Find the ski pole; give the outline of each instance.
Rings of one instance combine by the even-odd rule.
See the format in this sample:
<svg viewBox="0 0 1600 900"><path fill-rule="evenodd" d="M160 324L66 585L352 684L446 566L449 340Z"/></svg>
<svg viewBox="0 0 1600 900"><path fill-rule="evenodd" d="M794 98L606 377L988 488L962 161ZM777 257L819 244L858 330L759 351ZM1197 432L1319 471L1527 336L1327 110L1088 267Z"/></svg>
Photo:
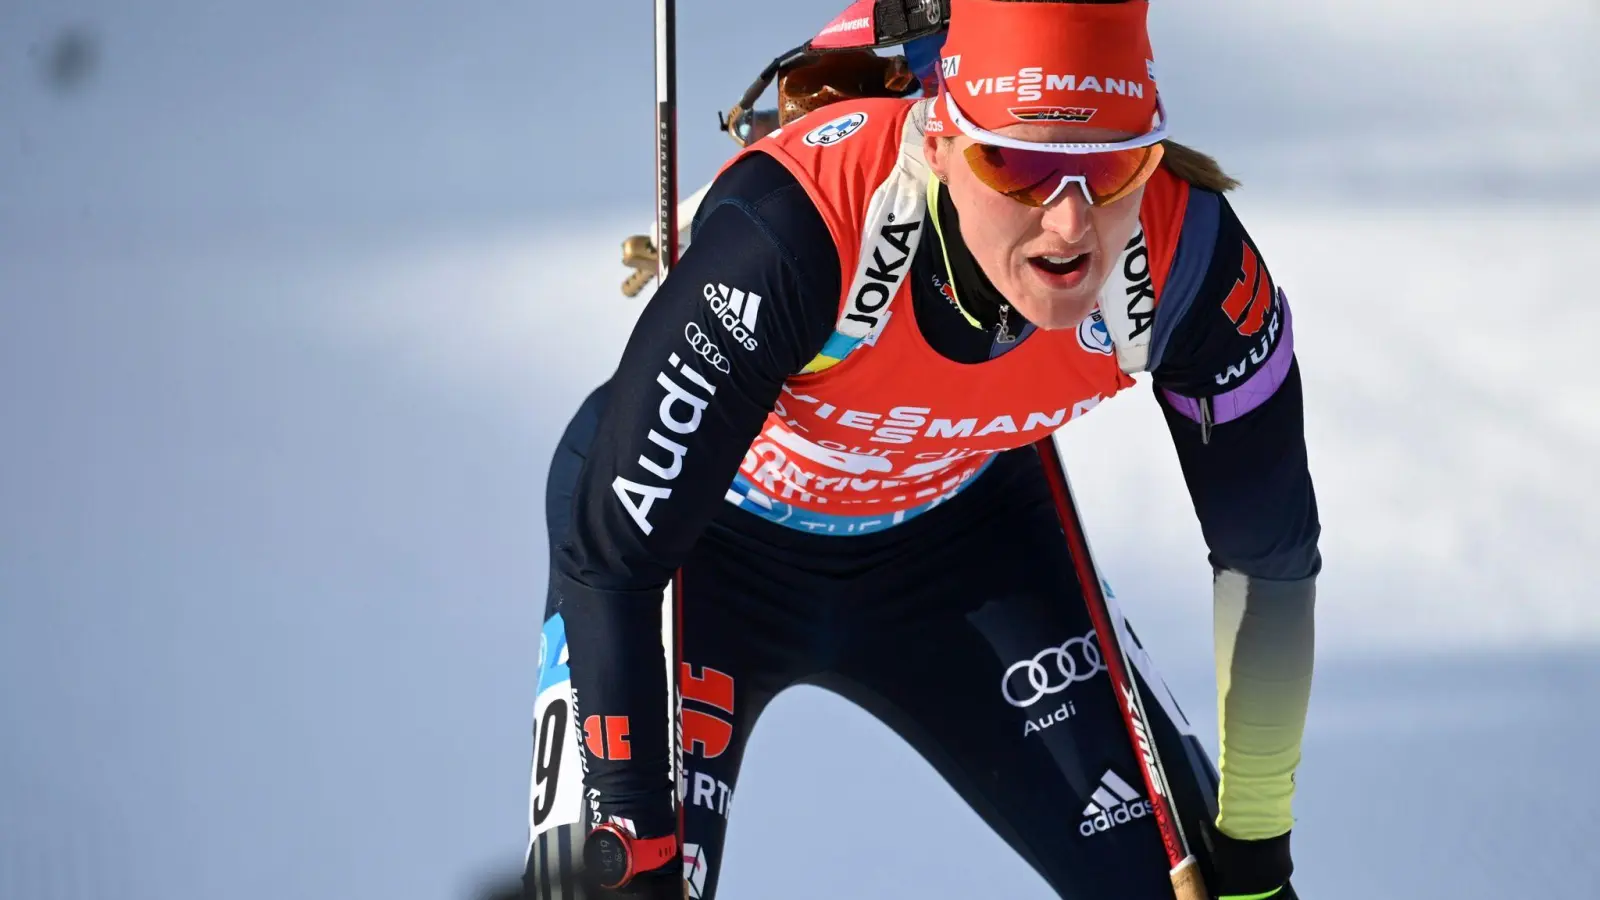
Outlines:
<svg viewBox="0 0 1600 900"><path fill-rule="evenodd" d="M657 273L659 287L678 258L677 160L676 107L676 0L656 0L655 30L657 163Z"/></svg>
<svg viewBox="0 0 1600 900"><path fill-rule="evenodd" d="M1170 866L1171 882L1176 900L1210 900L1202 876L1179 819L1141 695L1132 675L1132 669L1113 620L1078 512L1054 435L1035 442L1066 538L1094 630L1098 636L1105 665L1135 756L1139 758L1146 788Z"/></svg>
<svg viewBox="0 0 1600 900"><path fill-rule="evenodd" d="M625 296L635 297L653 277L659 285L676 262L679 250L677 187L676 80L675 0L656 0L655 9L656 161L656 181L657 193L655 241L644 235L633 235L623 241L622 262L634 270L623 282L621 289Z"/></svg>
<svg viewBox="0 0 1600 900"><path fill-rule="evenodd" d="M663 285L679 254L677 186L676 55L676 0L655 0L656 160L658 251L656 261L658 289ZM669 739L671 743L671 781L676 788L683 771L681 672L682 664L682 597L681 570L677 570L665 590L663 633L670 627L671 639L662 641L668 669L669 695ZM685 840L684 808L675 788L672 796L677 809L677 843L681 856ZM684 896L689 893L685 881Z"/></svg>

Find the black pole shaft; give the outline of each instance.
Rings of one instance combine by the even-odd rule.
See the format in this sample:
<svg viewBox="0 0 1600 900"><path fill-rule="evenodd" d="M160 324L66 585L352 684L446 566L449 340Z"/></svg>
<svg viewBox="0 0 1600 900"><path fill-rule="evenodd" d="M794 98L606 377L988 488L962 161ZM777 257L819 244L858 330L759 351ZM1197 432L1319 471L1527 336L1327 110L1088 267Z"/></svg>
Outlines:
<svg viewBox="0 0 1600 900"><path fill-rule="evenodd" d="M677 162L676 79L676 0L655 0L655 27L657 163L657 291L663 285L679 254ZM678 784L683 772L681 672L683 637L681 574L679 569L667 586L663 612L665 631L670 631L670 640L663 641L669 678L669 738L671 745L670 761L672 784ZM684 844L684 809L677 802L677 838L680 851Z"/></svg>
<svg viewBox="0 0 1600 900"><path fill-rule="evenodd" d="M677 115L676 46L676 0L656 0L655 30L657 163L658 289L678 257Z"/></svg>

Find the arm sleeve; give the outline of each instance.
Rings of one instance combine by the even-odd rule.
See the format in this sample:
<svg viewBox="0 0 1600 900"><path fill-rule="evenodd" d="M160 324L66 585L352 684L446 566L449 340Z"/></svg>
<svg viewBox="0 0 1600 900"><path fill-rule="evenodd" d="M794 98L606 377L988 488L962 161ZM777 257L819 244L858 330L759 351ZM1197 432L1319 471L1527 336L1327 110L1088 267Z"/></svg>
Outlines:
<svg viewBox="0 0 1600 900"><path fill-rule="evenodd" d="M1291 806L1309 698L1313 659L1315 579L1321 567L1318 514L1305 445L1301 383L1286 295L1275 284L1256 246L1222 196L1194 189L1168 285L1174 303L1158 306L1151 375L1210 554L1214 579L1214 633L1221 749L1218 829L1226 838L1271 845L1261 852L1239 854L1259 871L1242 873L1250 884L1280 885L1288 874L1287 835L1293 824Z"/></svg>
<svg viewBox="0 0 1600 900"><path fill-rule="evenodd" d="M639 317L611 381L591 446L578 473L567 533L553 537L552 593L566 626L575 712L594 816L627 818L641 837L672 833L676 826L669 775L667 696L661 614L664 587L721 505L738 466L787 380L819 351L834 325L840 286L839 253L808 195L781 164L759 152L740 161L721 176L697 211L693 240Z"/></svg>

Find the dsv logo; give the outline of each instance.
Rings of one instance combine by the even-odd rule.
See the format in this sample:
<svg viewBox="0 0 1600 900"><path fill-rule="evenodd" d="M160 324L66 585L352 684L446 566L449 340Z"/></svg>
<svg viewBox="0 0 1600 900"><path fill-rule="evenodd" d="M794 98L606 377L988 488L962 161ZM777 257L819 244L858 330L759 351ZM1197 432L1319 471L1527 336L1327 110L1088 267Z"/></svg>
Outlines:
<svg viewBox="0 0 1600 900"><path fill-rule="evenodd" d="M1030 659L1017 662L1008 668L1002 678L1002 693L1008 703L1014 707L1025 708L1037 702L1045 696L1059 693L1075 683L1088 681L1100 672L1106 671L1094 631L1070 639L1061 645L1046 648Z"/></svg>
<svg viewBox="0 0 1600 900"><path fill-rule="evenodd" d="M690 346L711 365L719 371L725 374L730 373L730 365L728 360L721 352L719 347L694 322L690 322L685 325L684 335Z"/></svg>

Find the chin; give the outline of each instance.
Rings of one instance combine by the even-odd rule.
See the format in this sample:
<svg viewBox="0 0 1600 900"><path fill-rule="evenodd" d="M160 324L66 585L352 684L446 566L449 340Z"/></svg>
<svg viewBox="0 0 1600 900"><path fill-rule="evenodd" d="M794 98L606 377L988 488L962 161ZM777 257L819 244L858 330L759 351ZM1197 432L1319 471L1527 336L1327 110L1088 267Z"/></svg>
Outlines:
<svg viewBox="0 0 1600 900"><path fill-rule="evenodd" d="M1091 314L1098 302L1100 292L1106 279L1097 258L1079 283L1069 288L1047 284L1025 263L1018 279L1019 287L1012 305L1028 320L1041 329L1056 330L1076 327Z"/></svg>
<svg viewBox="0 0 1600 900"><path fill-rule="evenodd" d="M1031 295L1013 304L1022 315L1039 328L1047 330L1056 330L1077 327L1094 309L1098 300L1098 289L1093 291L1075 290L1066 296L1054 291L1045 296Z"/></svg>

